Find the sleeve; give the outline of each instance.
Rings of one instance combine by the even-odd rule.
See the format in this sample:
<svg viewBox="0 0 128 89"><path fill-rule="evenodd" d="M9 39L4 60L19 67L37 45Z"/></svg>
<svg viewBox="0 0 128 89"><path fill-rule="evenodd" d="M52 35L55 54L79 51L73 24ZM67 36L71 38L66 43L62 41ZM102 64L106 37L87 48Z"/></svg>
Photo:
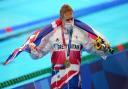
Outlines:
<svg viewBox="0 0 128 89"><path fill-rule="evenodd" d="M39 46L35 47L35 50L31 50L30 56L34 59L38 59L44 56L50 52L52 47L50 40L51 33L46 36L47 37L42 38L41 42L40 42Z"/></svg>
<svg viewBox="0 0 128 89"><path fill-rule="evenodd" d="M82 33L82 39L83 39L85 40L81 40L82 45L84 50L88 52L88 53L95 54L101 55L100 56L104 59L106 59L108 54L106 51L102 50L97 50L94 45L94 40L89 37L88 33L84 33L86 32Z"/></svg>

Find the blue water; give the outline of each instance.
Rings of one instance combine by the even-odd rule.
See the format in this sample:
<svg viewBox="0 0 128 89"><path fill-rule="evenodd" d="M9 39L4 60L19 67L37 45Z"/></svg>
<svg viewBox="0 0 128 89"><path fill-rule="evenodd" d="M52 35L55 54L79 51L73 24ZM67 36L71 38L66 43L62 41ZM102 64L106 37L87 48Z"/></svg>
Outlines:
<svg viewBox="0 0 128 89"><path fill-rule="evenodd" d="M45 18L49 16L58 15L59 13L59 9L62 5L62 4L66 3L70 4L73 8L75 10L85 7L86 7L98 4L104 2L108 2L111 0L98 0L94 2L94 1L85 0L81 0L77 1L73 0L64 1L57 0L53 2L54 1L48 0L44 1L44 0L18 0L19 1L11 0L6 1L2 0L4 1L0 1L0 29L9 26L13 26L21 24L28 22L37 20L41 18ZM98 31L102 33L110 42L112 46L115 46L122 43L128 42L128 18L127 20L128 13L126 8L128 8L128 4L126 4L119 6L115 7L85 16L79 17L80 20L90 25ZM24 52L19 55L14 61L4 67L2 64L13 50L16 48L20 47L31 33L27 33L29 34L23 34L14 38L10 39L9 40L0 42L0 82L1 82L18 77L41 69L46 68L51 66L50 61L50 54L46 55L44 58L37 60L32 60L29 55L29 54ZM26 30L28 29L23 29Z"/></svg>
<svg viewBox="0 0 128 89"><path fill-rule="evenodd" d="M128 11L127 13L126 8L128 8L128 4L126 4L121 6L110 8L112 9L109 9L99 12L86 16L83 16L79 18L81 21L85 22L90 25L95 29L104 35L108 40L112 46L116 46L116 45L128 42L128 18L127 20L128 16Z"/></svg>
<svg viewBox="0 0 128 89"><path fill-rule="evenodd" d="M20 0L16 1L14 0L10 0L6 1L2 0L1 2L0 0L0 13L3 13L1 14L0 15L0 20L1 18L0 25L1 23L0 28L4 28L8 26L12 26L21 24L32 21L44 18L55 15L59 14L59 9L60 9L62 5L66 3L72 6L74 10L81 9L79 8L87 7L89 6L98 4L103 2L110 1L108 0L102 0L92 1L94 2L87 0L78 0L80 1L74 0L54 0L56 1L48 0Z"/></svg>

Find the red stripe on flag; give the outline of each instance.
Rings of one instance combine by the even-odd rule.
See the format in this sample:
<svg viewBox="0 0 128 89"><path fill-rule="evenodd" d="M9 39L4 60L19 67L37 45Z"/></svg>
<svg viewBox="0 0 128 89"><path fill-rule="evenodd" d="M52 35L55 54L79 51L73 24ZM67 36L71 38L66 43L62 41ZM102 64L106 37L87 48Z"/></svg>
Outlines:
<svg viewBox="0 0 128 89"><path fill-rule="evenodd" d="M57 19L55 22L57 26L61 25L62 22L61 19Z"/></svg>
<svg viewBox="0 0 128 89"><path fill-rule="evenodd" d="M95 40L96 40L97 37L89 33L88 32L89 37L90 37Z"/></svg>
<svg viewBox="0 0 128 89"><path fill-rule="evenodd" d="M40 30L35 31L32 35L33 36L35 37L31 38L30 39L31 36L29 38L30 42L33 43L36 39L38 35L40 32Z"/></svg>
<svg viewBox="0 0 128 89"><path fill-rule="evenodd" d="M118 51L120 52L124 50L124 46L121 44L117 46Z"/></svg>
<svg viewBox="0 0 128 89"><path fill-rule="evenodd" d="M58 81L56 81L52 84L51 85L51 89L53 89L57 87L57 88L60 87L60 88L61 89L61 88L65 83L64 82L75 73L78 71L69 71L67 74ZM61 85L62 86L60 86L60 85Z"/></svg>

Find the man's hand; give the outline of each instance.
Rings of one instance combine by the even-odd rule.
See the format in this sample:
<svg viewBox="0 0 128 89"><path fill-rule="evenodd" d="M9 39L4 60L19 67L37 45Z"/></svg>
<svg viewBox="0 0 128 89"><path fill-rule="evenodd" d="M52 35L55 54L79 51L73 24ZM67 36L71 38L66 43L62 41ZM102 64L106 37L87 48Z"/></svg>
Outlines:
<svg viewBox="0 0 128 89"><path fill-rule="evenodd" d="M29 46L32 51L36 51L36 45L34 43L30 43Z"/></svg>
<svg viewBox="0 0 128 89"><path fill-rule="evenodd" d="M105 41L104 41L99 37L98 36L94 43L95 48L98 50L102 50L103 49L105 51L107 51L112 54L114 53L114 51L110 46L109 42Z"/></svg>
<svg viewBox="0 0 128 89"><path fill-rule="evenodd" d="M106 40L104 43L107 48L111 47L110 46L110 45Z"/></svg>

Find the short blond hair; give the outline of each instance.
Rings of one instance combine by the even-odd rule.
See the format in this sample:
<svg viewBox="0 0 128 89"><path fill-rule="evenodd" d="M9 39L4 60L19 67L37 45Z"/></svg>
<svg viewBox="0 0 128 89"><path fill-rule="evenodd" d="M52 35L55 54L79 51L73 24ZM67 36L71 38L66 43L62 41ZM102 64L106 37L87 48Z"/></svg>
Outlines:
<svg viewBox="0 0 128 89"><path fill-rule="evenodd" d="M60 17L63 18L65 13L68 12L73 12L73 9L67 4L65 4L61 7L60 12Z"/></svg>

